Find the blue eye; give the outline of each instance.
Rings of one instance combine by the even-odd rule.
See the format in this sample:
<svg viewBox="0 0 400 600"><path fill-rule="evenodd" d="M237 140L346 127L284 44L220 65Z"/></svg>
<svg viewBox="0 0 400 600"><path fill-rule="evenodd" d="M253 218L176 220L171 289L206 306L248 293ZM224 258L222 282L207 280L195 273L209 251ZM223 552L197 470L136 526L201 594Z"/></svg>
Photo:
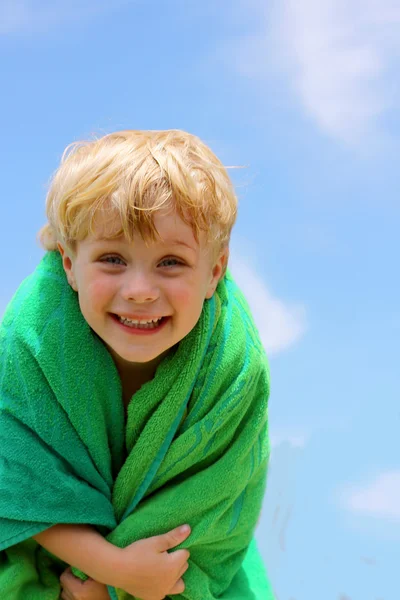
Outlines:
<svg viewBox="0 0 400 600"><path fill-rule="evenodd" d="M117 265L124 264L124 262L120 257L116 256L112 255L114 256L107 256L101 259L101 261L110 264L115 264Z"/></svg>
<svg viewBox="0 0 400 600"><path fill-rule="evenodd" d="M161 265L169 267L180 265L182 265L182 263L176 259L174 258L167 258L163 260L162 260L160 264Z"/></svg>

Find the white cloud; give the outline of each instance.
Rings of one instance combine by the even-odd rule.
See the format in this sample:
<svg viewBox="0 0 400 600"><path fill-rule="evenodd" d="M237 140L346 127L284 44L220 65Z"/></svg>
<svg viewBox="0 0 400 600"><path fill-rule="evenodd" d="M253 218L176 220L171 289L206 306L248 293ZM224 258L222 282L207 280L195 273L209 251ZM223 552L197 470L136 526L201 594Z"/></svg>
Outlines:
<svg viewBox="0 0 400 600"><path fill-rule="evenodd" d="M269 291L261 278L247 260L239 259L233 250L230 260L229 267L235 280L243 292L249 304L262 341L267 353L271 355L282 351L296 343L305 331L305 309L301 306L291 306L274 297Z"/></svg>
<svg viewBox="0 0 400 600"><path fill-rule="evenodd" d="M379 475L370 483L364 486L347 488L340 493L340 503L348 510L370 516L400 521L400 470L394 470L385 472Z"/></svg>
<svg viewBox="0 0 400 600"><path fill-rule="evenodd" d="M36 0L3 0L0 5L0 35L6 35L30 33L47 32L52 28L66 23L79 22L84 18L100 13L122 3L121 0L113 4L105 0L87 0L83 2L80 0L43 0L39 2Z"/></svg>
<svg viewBox="0 0 400 600"><path fill-rule="evenodd" d="M398 75L393 71L400 56L400 3L396 0L278 0L265 9L263 2L258 8L260 19L259 31L244 38L237 49L237 67L242 73L252 77L267 77L272 71L285 73L305 111L324 132L349 144L359 143L373 133L377 134L379 129L379 118L385 115L399 103L399 97L395 95Z"/></svg>

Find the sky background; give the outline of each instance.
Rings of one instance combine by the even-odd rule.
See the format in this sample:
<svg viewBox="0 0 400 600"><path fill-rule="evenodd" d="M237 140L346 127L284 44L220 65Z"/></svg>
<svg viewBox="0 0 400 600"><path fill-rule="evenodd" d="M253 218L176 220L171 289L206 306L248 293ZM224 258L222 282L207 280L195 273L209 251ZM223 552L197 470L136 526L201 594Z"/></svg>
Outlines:
<svg viewBox="0 0 400 600"><path fill-rule="evenodd" d="M0 4L1 130L0 160L2 177L0 229L1 272L0 315L22 279L32 271L43 254L34 237L45 220L44 206L47 184L68 143L120 129L184 129L203 138L227 166L244 166L231 172L239 198L239 215L232 241L232 271L249 300L271 362L271 389L269 419L272 448L269 482L257 538L278 600L399 600L398 553L400 540L399 347L400 319L399 251L400 15L399 0L250 0L154 1L2 0Z"/></svg>

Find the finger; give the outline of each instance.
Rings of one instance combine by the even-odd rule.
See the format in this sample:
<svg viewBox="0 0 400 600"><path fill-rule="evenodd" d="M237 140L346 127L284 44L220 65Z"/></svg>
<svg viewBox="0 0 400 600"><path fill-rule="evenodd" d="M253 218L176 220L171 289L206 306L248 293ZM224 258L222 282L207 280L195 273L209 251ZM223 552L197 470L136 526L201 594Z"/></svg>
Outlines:
<svg viewBox="0 0 400 600"><path fill-rule="evenodd" d="M60 580L61 584L65 586L66 588L70 588L73 592L76 590L80 590L83 585L86 582L77 577L71 572L66 571L61 575Z"/></svg>
<svg viewBox="0 0 400 600"><path fill-rule="evenodd" d="M65 600L74 600L74 593L72 593L69 589L65 588L62 587L61 590L62 594L65 596Z"/></svg>
<svg viewBox="0 0 400 600"><path fill-rule="evenodd" d="M60 582L65 585L70 585L77 579L73 574L71 570L71 567L70 567L64 571L61 575L60 578Z"/></svg>
<svg viewBox="0 0 400 600"><path fill-rule="evenodd" d="M164 534L159 536L155 536L156 542L158 547L161 552L171 549L175 547L187 539L191 532L190 526L186 525L181 527L176 528Z"/></svg>
<svg viewBox="0 0 400 600"><path fill-rule="evenodd" d="M179 579L175 585L169 593L169 595L177 595L183 593L185 589L185 585L183 579Z"/></svg>
<svg viewBox="0 0 400 600"><path fill-rule="evenodd" d="M189 564L187 563L186 562L184 566L179 574L179 578L181 578L187 570L189 568Z"/></svg>
<svg viewBox="0 0 400 600"><path fill-rule="evenodd" d="M60 580L61 582L68 577L71 568L69 567L65 570L64 570L60 577Z"/></svg>
<svg viewBox="0 0 400 600"><path fill-rule="evenodd" d="M187 562L190 557L190 551L186 549L182 549L168 554L169 558L172 562L178 566L180 562L182 565L186 562Z"/></svg>

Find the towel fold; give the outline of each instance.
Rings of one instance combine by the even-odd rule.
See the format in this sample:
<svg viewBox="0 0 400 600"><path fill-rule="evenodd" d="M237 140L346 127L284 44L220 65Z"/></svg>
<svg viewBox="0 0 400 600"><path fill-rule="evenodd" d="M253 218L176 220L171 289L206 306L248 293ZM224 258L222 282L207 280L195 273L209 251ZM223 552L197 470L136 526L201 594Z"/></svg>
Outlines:
<svg viewBox="0 0 400 600"><path fill-rule="evenodd" d="M104 344L91 329L81 314L76 294L68 285L58 252L47 252L34 273L23 282L6 311L0 327L0 596L9 600L58 600L60 592L59 576L67 565L40 547L31 537L58 523L91 524L115 546L124 547L140 539L164 533L184 523L190 523L193 533L178 548L190 548L189 568L184 577L186 592L173 598L191 600L271 600L273 595L254 537L265 491L269 453L267 409L269 390L269 373L265 354L245 299L228 271L210 300L206 300L198 324L160 364L153 379L142 386L129 403L125 424L121 385L116 367ZM124 591L108 587L110 599L127 600L133 598ZM74 569L75 574L83 579L85 575Z"/></svg>

